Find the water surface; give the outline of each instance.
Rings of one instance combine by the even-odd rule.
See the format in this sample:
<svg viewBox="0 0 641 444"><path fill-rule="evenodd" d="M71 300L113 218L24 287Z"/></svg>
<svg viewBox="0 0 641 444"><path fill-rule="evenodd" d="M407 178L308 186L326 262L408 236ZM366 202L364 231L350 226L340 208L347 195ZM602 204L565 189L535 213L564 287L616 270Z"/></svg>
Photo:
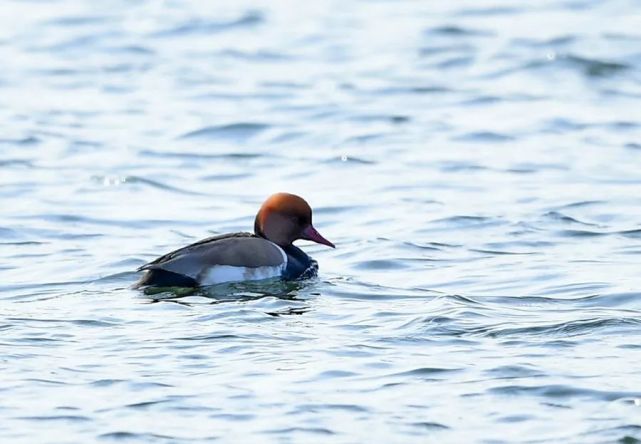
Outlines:
<svg viewBox="0 0 641 444"><path fill-rule="evenodd" d="M641 18L637 1L459 1L455 2L367 1L273 2L6 0L0 6L0 185L1 438L8 442L360 442L638 442L641 438L641 292L641 107ZM184 297L166 293L149 296L130 289L138 266L171 249L216 233L251 229L256 210L267 194L285 190L305 196L315 209L315 226L339 248L303 245L321 264L318 279L306 283L228 286Z"/></svg>

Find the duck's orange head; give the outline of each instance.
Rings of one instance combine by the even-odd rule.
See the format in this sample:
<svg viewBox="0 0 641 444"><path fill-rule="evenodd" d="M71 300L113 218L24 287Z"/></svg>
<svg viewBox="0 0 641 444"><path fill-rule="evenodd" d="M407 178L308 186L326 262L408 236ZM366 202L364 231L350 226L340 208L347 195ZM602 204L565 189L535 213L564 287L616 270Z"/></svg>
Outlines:
<svg viewBox="0 0 641 444"><path fill-rule="evenodd" d="M282 247L290 246L295 240L301 239L308 240L335 248L334 244L323 237L312 225L312 210L306 201L299 196L287 193L278 193L269 197L262 205L255 219L254 229L255 234L271 241Z"/></svg>

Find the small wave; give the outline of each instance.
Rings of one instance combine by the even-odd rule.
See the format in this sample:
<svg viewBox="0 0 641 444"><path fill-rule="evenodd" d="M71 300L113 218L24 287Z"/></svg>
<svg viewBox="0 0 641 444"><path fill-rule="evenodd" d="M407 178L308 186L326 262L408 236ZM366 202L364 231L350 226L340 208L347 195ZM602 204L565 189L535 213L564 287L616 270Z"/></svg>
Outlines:
<svg viewBox="0 0 641 444"><path fill-rule="evenodd" d="M415 422L408 424L410 425L419 428L429 430L443 430L450 429L450 427L446 425L440 423L432 422Z"/></svg>
<svg viewBox="0 0 641 444"><path fill-rule="evenodd" d="M500 324L496 326L479 328L475 330L470 330L468 334L473 335L479 335L493 338L534 336L541 337L550 338L559 336L568 337L578 336L595 333L601 330L606 330L619 331L631 329L637 329L641 324L641 320L636 318L611 318L607 319L587 319L544 325L533 325L526 327L511 327Z"/></svg>
<svg viewBox="0 0 641 444"><path fill-rule="evenodd" d="M378 122L378 121L391 123L396 124L400 124L409 122L412 119L408 116L399 114L395 115L373 114L359 114L348 117L348 119L352 121L359 122Z"/></svg>
<svg viewBox="0 0 641 444"><path fill-rule="evenodd" d="M156 180L135 176L92 176L93 181L107 186L134 185L141 184L149 186L160 190L173 192L186 195L204 195L201 193L172 186Z"/></svg>
<svg viewBox="0 0 641 444"><path fill-rule="evenodd" d="M589 125L572 119L566 118L562 118L558 117L545 121L543 124L543 131L562 134L571 131L578 131L583 130L589 127Z"/></svg>
<svg viewBox="0 0 641 444"><path fill-rule="evenodd" d="M263 22L265 18L261 12L257 11L248 11L243 15L235 19L224 21L207 20L199 18L193 18L172 28L156 32L152 34L155 37L173 37L184 36L194 34L205 34L216 33L241 28L253 27Z"/></svg>
<svg viewBox="0 0 641 444"><path fill-rule="evenodd" d="M607 77L615 75L628 70L631 68L628 64L618 62L594 59L572 55L568 55L560 59L564 61L570 66L581 70L586 75L589 77Z"/></svg>
<svg viewBox="0 0 641 444"><path fill-rule="evenodd" d="M125 45L121 46L114 46L109 48L109 53L115 53L128 54L138 56L148 56L155 55L156 51L149 47L140 45Z"/></svg>
<svg viewBox="0 0 641 444"><path fill-rule="evenodd" d="M13 318L8 318L8 320L15 321L20 321L24 323L62 323L60 324L68 323L77 325L81 326L94 327L113 327L119 324L109 321L104 321L93 319L53 319L25 318L15 317Z"/></svg>
<svg viewBox="0 0 641 444"><path fill-rule="evenodd" d="M28 136L21 138L0 138L0 144L13 145L23 145L21 146L41 144L39 143L43 142L38 137L32 136Z"/></svg>
<svg viewBox="0 0 641 444"><path fill-rule="evenodd" d="M152 433L140 433L124 431L118 431L114 432L109 432L98 435L98 439L105 440L112 440L128 442L159 442L159 440L170 442L175 442L184 440L179 437ZM211 436L213 437L205 438L205 440L211 439L216 440L219 436Z"/></svg>
<svg viewBox="0 0 641 444"><path fill-rule="evenodd" d="M463 370L459 368L451 368L429 367L420 367L402 372L391 374L386 376L397 377L404 377L408 376L413 377L419 377L422 379L426 377L431 379L435 376L447 374Z"/></svg>
<svg viewBox="0 0 641 444"><path fill-rule="evenodd" d="M33 161L21 159L6 159L4 160L0 160L0 167L16 167L33 168L34 166L32 162Z"/></svg>
<svg viewBox="0 0 641 444"><path fill-rule="evenodd" d="M503 220L491 217L479 216L458 215L430 221L427 227L421 231L426 231L437 229L470 229L483 228L488 226L499 225L505 223Z"/></svg>
<svg viewBox="0 0 641 444"><path fill-rule="evenodd" d="M325 163L338 164L343 164L364 165L373 165L377 163L375 161L351 155L343 155L341 156L334 156L326 160Z"/></svg>
<svg viewBox="0 0 641 444"><path fill-rule="evenodd" d="M390 271L403 269L408 267L403 263L403 261L396 259L391 259L387 260L383 259L372 259L374 260L359 261L352 266L357 269L375 270L382 271Z"/></svg>
<svg viewBox="0 0 641 444"><path fill-rule="evenodd" d="M446 161L439 163L439 170L446 172L455 172L482 171L489 170L486 166L475 163L468 161L462 160L457 161Z"/></svg>
<svg viewBox="0 0 641 444"><path fill-rule="evenodd" d="M290 428L273 429L263 430L262 433L275 434L291 437L301 433L303 434L324 435L328 436L337 434L335 432L327 428L315 427L288 427Z"/></svg>
<svg viewBox="0 0 641 444"><path fill-rule="evenodd" d="M496 71L487 75L487 78L501 78L519 72L523 72L532 71L564 68L579 72L587 77L594 78L602 78L611 77L631 70L631 66L622 62L594 59L568 54L561 54L549 53L546 59L536 59L511 67Z"/></svg>
<svg viewBox="0 0 641 444"><path fill-rule="evenodd" d="M44 421L51 421L78 422L83 422L92 421L92 418L80 415L49 415L45 416L31 416L19 417L18 419L41 422Z"/></svg>
<svg viewBox="0 0 641 444"><path fill-rule="evenodd" d="M471 248L469 251L486 254L495 255L531 255L542 254L538 252L530 252L526 251L522 252L516 251L510 251L493 249L475 248Z"/></svg>
<svg viewBox="0 0 641 444"><path fill-rule="evenodd" d="M578 436L583 437L600 436L601 439L593 441L596 442L615 442L619 444L641 444L641 425L635 424L628 424L615 427L606 427L602 428L594 426L590 432ZM618 440L614 441L615 436L621 436ZM585 440L586 443L591 440Z"/></svg>
<svg viewBox="0 0 641 444"><path fill-rule="evenodd" d="M457 12L456 15L461 16L503 16L508 15L512 16L517 15L525 11L523 8L511 7L493 6L488 7L484 7L476 8L467 7Z"/></svg>
<svg viewBox="0 0 641 444"><path fill-rule="evenodd" d="M143 156L163 158L193 159L197 160L202 159L218 159L222 160L226 159L233 160L250 160L264 157L264 153L248 152L244 152L214 153L185 152L162 151L142 150L139 154Z"/></svg>
<svg viewBox="0 0 641 444"><path fill-rule="evenodd" d="M641 396L641 392L632 392L610 391L583 388L566 385L539 385L533 386L513 385L507 386L495 387L488 390L489 393L501 395L517 396L521 395L526 396L536 396L545 398L566 399L572 399L576 398L591 399L610 402L627 398L635 398Z"/></svg>
<svg viewBox="0 0 641 444"><path fill-rule="evenodd" d="M620 236L632 238L637 238L641 237L641 228L636 228L632 229L628 229L609 231L601 231L581 230L577 229L561 230L556 233L564 237L577 238L605 237L610 236Z"/></svg>
<svg viewBox="0 0 641 444"><path fill-rule="evenodd" d="M564 214L558 211L549 211L545 213L544 212L543 217L545 218L569 224L576 224L581 225L598 227L598 225L596 224L581 221L577 219Z"/></svg>
<svg viewBox="0 0 641 444"><path fill-rule="evenodd" d="M483 36L491 36L492 32L484 30L480 30L476 29L466 28L456 25L445 25L429 29L425 32L428 34L432 34L450 36L455 37L472 36L476 37Z"/></svg>
<svg viewBox="0 0 641 444"><path fill-rule="evenodd" d="M361 374L354 372L342 370L328 370L320 373L315 376L314 380L337 379L335 378L349 378L357 376Z"/></svg>
<svg viewBox="0 0 641 444"><path fill-rule="evenodd" d="M520 45L529 47L534 48L555 48L561 46L567 46L571 44L576 42L578 38L576 35L565 35L545 39L523 38L522 37L514 39L510 42L516 45Z"/></svg>
<svg viewBox="0 0 641 444"><path fill-rule="evenodd" d="M581 201L573 202L563 205L554 208L554 212L555 211L566 209L579 208L588 207L598 205L606 204L608 202L601 200L587 200L585 201Z"/></svg>
<svg viewBox="0 0 641 444"><path fill-rule="evenodd" d="M503 365L484 371L484 374L493 378L500 379L512 379L534 377L540 377L545 375L544 372L534 367L527 365Z"/></svg>
<svg viewBox="0 0 641 444"><path fill-rule="evenodd" d="M641 237L641 228L637 228L637 229L624 230L616 232L616 234L618 234L622 235L626 237L638 238Z"/></svg>
<svg viewBox="0 0 641 444"><path fill-rule="evenodd" d="M266 62L291 61L295 59L295 57L291 55L279 52L262 50L250 51L243 51L235 49L226 49L216 54L220 57L227 57L232 59L248 61L249 62ZM284 97L289 97L289 95L285 95Z"/></svg>
<svg viewBox="0 0 641 444"><path fill-rule="evenodd" d="M406 241L402 243L408 246L422 250L442 251L448 248L457 248L461 245L454 245L430 242L424 244L410 241Z"/></svg>
<svg viewBox="0 0 641 444"><path fill-rule="evenodd" d="M114 19L107 16L64 16L66 17L61 17L51 20L45 22L44 25L49 25L69 27L78 27L90 25L96 25Z"/></svg>
<svg viewBox="0 0 641 444"><path fill-rule="evenodd" d="M454 137L453 140L465 142L492 143L502 143L511 141L516 140L514 136L488 131L480 131L476 132L471 132L458 136Z"/></svg>
<svg viewBox="0 0 641 444"><path fill-rule="evenodd" d="M95 32L84 35L77 36L48 45L34 48L35 51L47 52L50 53L80 53L83 51L89 51L94 50L102 44L102 42L112 40L121 37L121 33L117 31L104 31L102 32Z"/></svg>
<svg viewBox="0 0 641 444"><path fill-rule="evenodd" d="M239 142L243 142L252 138L266 130L270 125L258 123L234 123L234 124L214 126L209 126L185 133L178 138L183 139L230 139Z"/></svg>
<svg viewBox="0 0 641 444"><path fill-rule="evenodd" d="M573 229L566 230L561 230L556 233L564 237L577 238L587 238L605 236L609 235L611 233L605 232L596 231Z"/></svg>
<svg viewBox="0 0 641 444"><path fill-rule="evenodd" d="M444 86L435 85L431 86L419 86L407 87L399 86L382 88L375 91L376 95L414 95L419 94L419 95L442 94L452 92L450 88Z"/></svg>
<svg viewBox="0 0 641 444"><path fill-rule="evenodd" d="M271 143L280 144L289 142L298 141L304 138L310 134L304 131L289 131L277 135L273 137L270 141Z"/></svg>
<svg viewBox="0 0 641 444"><path fill-rule="evenodd" d="M487 96L481 96L463 100L460 104L467 106L483 106L496 104L507 100L503 97L486 95Z"/></svg>
<svg viewBox="0 0 641 444"><path fill-rule="evenodd" d="M340 404L330 403L328 404L302 404L297 406L297 409L306 411L315 412L319 412L325 410L342 411L346 412L359 413L366 413L371 410L355 404Z"/></svg>

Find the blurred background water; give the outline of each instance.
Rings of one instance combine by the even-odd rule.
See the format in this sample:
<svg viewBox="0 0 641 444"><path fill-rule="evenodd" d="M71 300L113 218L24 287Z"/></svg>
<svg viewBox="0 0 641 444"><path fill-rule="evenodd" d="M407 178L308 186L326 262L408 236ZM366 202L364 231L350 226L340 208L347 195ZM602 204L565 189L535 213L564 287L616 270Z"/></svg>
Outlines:
<svg viewBox="0 0 641 444"><path fill-rule="evenodd" d="M239 442L639 442L641 438L641 274L641 4L636 0L564 0L521 2L504 0L424 1L158 1L4 0L0 5L0 371L0 436L7 442ZM266 196L278 190L301 194L315 209L315 225L338 249L304 246L320 263L319 278L308 283L226 287L180 299L168 293L151 297L130 289L138 266L166 251L218 232L251 230L255 211Z"/></svg>

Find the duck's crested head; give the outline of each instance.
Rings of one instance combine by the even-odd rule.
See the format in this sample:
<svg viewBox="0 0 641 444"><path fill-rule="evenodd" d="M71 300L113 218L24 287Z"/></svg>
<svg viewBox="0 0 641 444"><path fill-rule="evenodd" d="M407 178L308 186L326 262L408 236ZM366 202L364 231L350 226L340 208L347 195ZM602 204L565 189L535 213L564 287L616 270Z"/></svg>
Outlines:
<svg viewBox="0 0 641 444"><path fill-rule="evenodd" d="M301 197L290 193L276 193L269 197L262 205L256 216L254 227L255 234L271 241L282 247L286 247L292 244L295 240L303 239L312 241L335 248L334 244L323 237L312 225L312 210L308 203Z"/></svg>

